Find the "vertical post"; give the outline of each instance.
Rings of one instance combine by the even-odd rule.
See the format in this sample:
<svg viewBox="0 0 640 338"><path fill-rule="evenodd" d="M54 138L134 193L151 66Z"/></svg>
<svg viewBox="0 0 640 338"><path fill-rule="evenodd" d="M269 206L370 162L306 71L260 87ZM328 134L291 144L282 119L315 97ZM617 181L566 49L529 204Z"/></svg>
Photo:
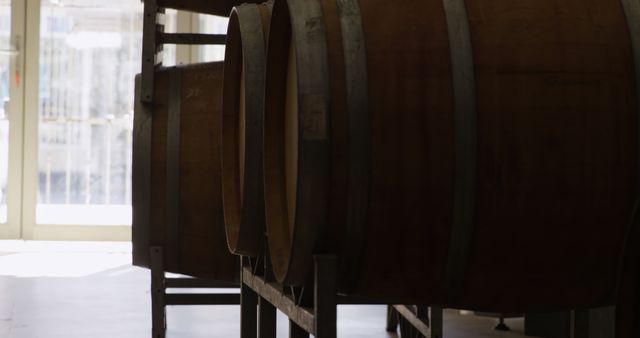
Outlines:
<svg viewBox="0 0 640 338"><path fill-rule="evenodd" d="M243 282L246 277L243 268L241 271L241 316L240 320L241 330L240 338L257 338L257 294Z"/></svg>
<svg viewBox="0 0 640 338"><path fill-rule="evenodd" d="M141 95L140 100L145 103L151 103L153 99L154 85L154 80L155 60L157 48L156 33L156 24L158 9L157 0L144 0L143 36L142 65Z"/></svg>
<svg viewBox="0 0 640 338"><path fill-rule="evenodd" d="M265 299L259 296L258 301L258 338L276 338L276 308Z"/></svg>
<svg viewBox="0 0 640 338"><path fill-rule="evenodd" d="M592 309L589 312L588 324L589 330L589 338L602 338L615 337L616 333L615 320L615 306L607 306L609 307L604 307Z"/></svg>
<svg viewBox="0 0 640 338"><path fill-rule="evenodd" d="M530 336L554 338L564 338L571 337L572 333L572 320L570 311L562 311L564 312L525 314L525 335Z"/></svg>
<svg viewBox="0 0 640 338"><path fill-rule="evenodd" d="M430 326L429 306L420 305L416 305L414 306L415 310L416 317L426 323Z"/></svg>
<svg viewBox="0 0 640 338"><path fill-rule="evenodd" d="M292 320L289 320L289 338L309 338L309 333L299 326ZM315 338L320 338L317 334Z"/></svg>
<svg viewBox="0 0 640 338"><path fill-rule="evenodd" d="M164 338L166 330L166 312L165 289L165 283L163 257L163 252L162 247L150 247L151 275L152 316L152 338Z"/></svg>
<svg viewBox="0 0 640 338"><path fill-rule="evenodd" d="M431 338L443 338L443 308L436 306L432 306L430 309L430 321L429 325L431 333Z"/></svg>
<svg viewBox="0 0 640 338"><path fill-rule="evenodd" d="M589 310L572 310L570 314L570 338L589 338Z"/></svg>
<svg viewBox="0 0 640 338"><path fill-rule="evenodd" d="M315 267L314 296L315 332L315 338L336 338L337 334L337 329L336 325L337 317L337 296L336 273L336 256L332 255L314 255Z"/></svg>
<svg viewBox="0 0 640 338"><path fill-rule="evenodd" d="M392 305L388 305L387 308L387 318L386 331L389 332L397 332L398 324L398 315Z"/></svg>

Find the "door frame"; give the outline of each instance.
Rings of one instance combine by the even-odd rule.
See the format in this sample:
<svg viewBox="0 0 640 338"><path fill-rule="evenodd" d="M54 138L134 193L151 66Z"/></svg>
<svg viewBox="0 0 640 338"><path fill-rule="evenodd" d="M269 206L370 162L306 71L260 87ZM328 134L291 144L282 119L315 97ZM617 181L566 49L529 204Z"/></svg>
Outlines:
<svg viewBox="0 0 640 338"><path fill-rule="evenodd" d="M24 72L25 68L26 6L25 1L11 0L11 21L10 50L16 54L10 56L10 65L9 69L10 75L9 100L9 153L7 187L7 222L0 225L0 238L19 239L22 235L22 201L21 197L23 174L23 146L24 136L23 132L24 122Z"/></svg>

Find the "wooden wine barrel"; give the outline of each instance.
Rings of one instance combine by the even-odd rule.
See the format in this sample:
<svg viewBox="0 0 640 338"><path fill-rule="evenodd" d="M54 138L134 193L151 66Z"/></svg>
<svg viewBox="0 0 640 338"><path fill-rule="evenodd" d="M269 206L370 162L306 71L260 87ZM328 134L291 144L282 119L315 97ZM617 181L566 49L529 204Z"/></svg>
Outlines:
<svg viewBox="0 0 640 338"><path fill-rule="evenodd" d="M228 244L231 252L242 255L257 256L264 237L264 226L263 139L264 90L266 63L266 41L269 29L270 18L273 1L261 4L245 4L234 8L229 20L225 58L223 101L222 164L223 162L222 180L225 223Z"/></svg>
<svg viewBox="0 0 640 338"><path fill-rule="evenodd" d="M229 16L230 13L233 7L245 3L258 3L263 1L261 0L157 0L158 6L171 8L181 10L204 13L221 16Z"/></svg>
<svg viewBox="0 0 640 338"><path fill-rule="evenodd" d="M268 49L265 112L265 178L266 216L270 254L277 280L294 286L303 284L311 268L313 253L337 253L339 260L340 289L347 294L406 304L430 304L495 312L533 312L586 307L614 302L625 239L639 188L639 106L640 9L633 1L441 0L362 1L352 0L291 0L276 2L273 12Z"/></svg>
<svg viewBox="0 0 640 338"><path fill-rule="evenodd" d="M221 127L223 62L209 63L166 68L156 72L155 77L153 106L137 104L134 118L133 169L133 254L134 264L146 267L150 264L149 247L163 246L165 271L222 281L238 281L239 259L228 251L224 232L221 185ZM136 92L140 92L138 75Z"/></svg>

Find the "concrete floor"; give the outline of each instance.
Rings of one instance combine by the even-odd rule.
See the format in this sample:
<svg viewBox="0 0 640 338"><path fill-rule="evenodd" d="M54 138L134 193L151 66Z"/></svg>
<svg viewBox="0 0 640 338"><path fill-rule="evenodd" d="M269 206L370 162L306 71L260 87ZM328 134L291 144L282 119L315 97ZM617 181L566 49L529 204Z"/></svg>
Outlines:
<svg viewBox="0 0 640 338"><path fill-rule="evenodd" d="M59 243L10 241L0 241L0 338L138 338L151 336L151 326L149 280L149 270L132 267L130 263L130 245L121 243ZM184 307L168 307L168 338L239 337L239 306L188 306ZM384 338L397 336L385 332L386 307L382 306L340 306L338 310L338 336L343 337L359 337ZM522 319L508 319L507 324L512 328L512 332L497 332L492 329L497 320L461 314L457 311L446 310L444 338L479 338L502 337L509 338L524 337ZM287 337L287 319L279 313L278 322L278 337Z"/></svg>

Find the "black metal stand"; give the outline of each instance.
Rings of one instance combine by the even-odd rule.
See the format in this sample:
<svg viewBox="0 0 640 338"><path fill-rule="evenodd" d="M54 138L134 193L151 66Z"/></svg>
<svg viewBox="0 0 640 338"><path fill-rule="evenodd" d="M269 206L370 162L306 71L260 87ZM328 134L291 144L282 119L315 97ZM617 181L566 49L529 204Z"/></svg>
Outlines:
<svg viewBox="0 0 640 338"><path fill-rule="evenodd" d="M165 273L164 264L163 247L150 247L151 269L151 285L152 307L152 338L164 338L166 331L166 306L171 305L236 305L240 303L240 294L236 293L212 293L208 294L200 293L166 293L167 289L180 288L238 288L238 285L195 278L166 278Z"/></svg>
<svg viewBox="0 0 640 338"><path fill-rule="evenodd" d="M315 255L314 260L314 272L313 281L303 288L286 288L274 282L269 273L268 262L263 267L244 257L241 274L241 338L276 338L276 307L289 318L289 338L308 338L310 334L318 338L337 338L337 304L381 304L376 302L337 295L336 272L336 255ZM400 322L408 329L411 328L428 338L442 338L442 308L415 307L415 313L410 305L389 305L387 321L387 331L396 331Z"/></svg>

